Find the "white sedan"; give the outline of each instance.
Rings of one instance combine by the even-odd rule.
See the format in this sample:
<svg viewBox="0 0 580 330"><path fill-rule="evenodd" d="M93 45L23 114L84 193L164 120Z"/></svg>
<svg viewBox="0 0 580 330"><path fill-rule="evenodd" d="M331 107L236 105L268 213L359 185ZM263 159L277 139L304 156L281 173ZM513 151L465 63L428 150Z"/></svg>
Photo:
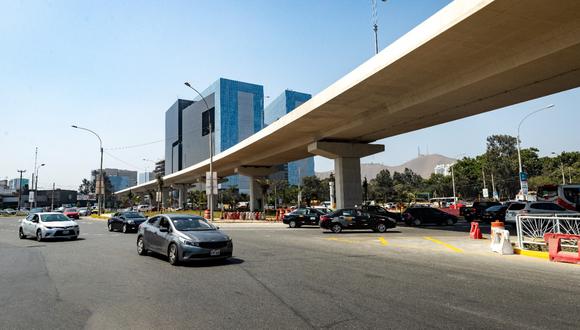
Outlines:
<svg viewBox="0 0 580 330"><path fill-rule="evenodd" d="M55 212L43 212L39 213L30 213L25 219L21 220L19 231L19 236L21 240L27 237L35 237L37 241L41 241L46 238L65 238L76 239L79 234L79 227L77 223L61 213Z"/></svg>

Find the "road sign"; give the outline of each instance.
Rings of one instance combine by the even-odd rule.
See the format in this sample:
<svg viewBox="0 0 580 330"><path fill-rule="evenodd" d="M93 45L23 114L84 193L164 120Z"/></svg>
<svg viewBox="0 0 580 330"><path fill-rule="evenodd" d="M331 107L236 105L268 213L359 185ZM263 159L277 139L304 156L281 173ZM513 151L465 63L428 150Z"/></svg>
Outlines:
<svg viewBox="0 0 580 330"><path fill-rule="evenodd" d="M528 185L527 181L522 181L522 193L524 196L528 194Z"/></svg>
<svg viewBox="0 0 580 330"><path fill-rule="evenodd" d="M104 190L103 180L101 178L100 180L100 175L97 175L96 188L96 194L101 195L105 193Z"/></svg>
<svg viewBox="0 0 580 330"><path fill-rule="evenodd" d="M484 188L482 192L483 192L483 197L485 198L489 198L489 192L487 188Z"/></svg>
<svg viewBox="0 0 580 330"><path fill-rule="evenodd" d="M34 191L29 191L29 200L27 200L31 203L33 203L35 200Z"/></svg>
<svg viewBox="0 0 580 330"><path fill-rule="evenodd" d="M528 179L528 174L525 172L521 172L519 173L520 177L520 180L523 181L527 181Z"/></svg>
<svg viewBox="0 0 580 330"><path fill-rule="evenodd" d="M213 195L217 195L218 193L218 183L217 172L213 172L213 175L210 175L210 171L206 172L206 195L208 195L212 194L211 190L213 190Z"/></svg>
<svg viewBox="0 0 580 330"><path fill-rule="evenodd" d="M156 193L156 201L158 202L162 202L162 192L158 191Z"/></svg>

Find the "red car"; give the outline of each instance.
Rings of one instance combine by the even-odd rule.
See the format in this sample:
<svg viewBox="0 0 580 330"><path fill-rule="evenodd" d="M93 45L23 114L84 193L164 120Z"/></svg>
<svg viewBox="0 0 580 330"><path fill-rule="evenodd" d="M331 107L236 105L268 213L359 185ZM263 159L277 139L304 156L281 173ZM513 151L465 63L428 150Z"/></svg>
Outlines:
<svg viewBox="0 0 580 330"><path fill-rule="evenodd" d="M70 218L77 219L81 218L80 217L80 215L77 209L73 208L68 208L64 210L63 214Z"/></svg>

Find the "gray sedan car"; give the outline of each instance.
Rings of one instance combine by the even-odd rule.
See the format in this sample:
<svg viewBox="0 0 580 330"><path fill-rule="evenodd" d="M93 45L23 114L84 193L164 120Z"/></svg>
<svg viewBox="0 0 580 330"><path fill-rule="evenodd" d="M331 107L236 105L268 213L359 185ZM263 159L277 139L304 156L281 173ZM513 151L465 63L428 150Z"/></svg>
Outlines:
<svg viewBox="0 0 580 330"><path fill-rule="evenodd" d="M203 218L198 216L179 214L163 214L149 218L149 219L139 226L137 240L137 251L139 255L146 255L148 251L166 255L171 265L176 265L183 261L217 259L225 259L232 256L233 246L231 238L224 233L218 230L219 228L209 223Z"/></svg>

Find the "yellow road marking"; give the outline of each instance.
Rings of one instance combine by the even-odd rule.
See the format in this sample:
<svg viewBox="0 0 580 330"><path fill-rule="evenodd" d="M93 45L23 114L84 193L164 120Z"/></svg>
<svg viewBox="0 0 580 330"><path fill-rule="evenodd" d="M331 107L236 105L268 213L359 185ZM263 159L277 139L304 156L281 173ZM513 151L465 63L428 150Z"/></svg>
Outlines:
<svg viewBox="0 0 580 330"><path fill-rule="evenodd" d="M465 252L461 249L456 247L431 237L423 237L426 239L433 242L444 246L456 252L460 253Z"/></svg>
<svg viewBox="0 0 580 330"><path fill-rule="evenodd" d="M383 237L380 237L379 240L383 246L387 246L388 245L388 241Z"/></svg>
<svg viewBox="0 0 580 330"><path fill-rule="evenodd" d="M336 241L348 243L359 243L358 241L348 240L348 239L332 238L326 238L326 240Z"/></svg>

